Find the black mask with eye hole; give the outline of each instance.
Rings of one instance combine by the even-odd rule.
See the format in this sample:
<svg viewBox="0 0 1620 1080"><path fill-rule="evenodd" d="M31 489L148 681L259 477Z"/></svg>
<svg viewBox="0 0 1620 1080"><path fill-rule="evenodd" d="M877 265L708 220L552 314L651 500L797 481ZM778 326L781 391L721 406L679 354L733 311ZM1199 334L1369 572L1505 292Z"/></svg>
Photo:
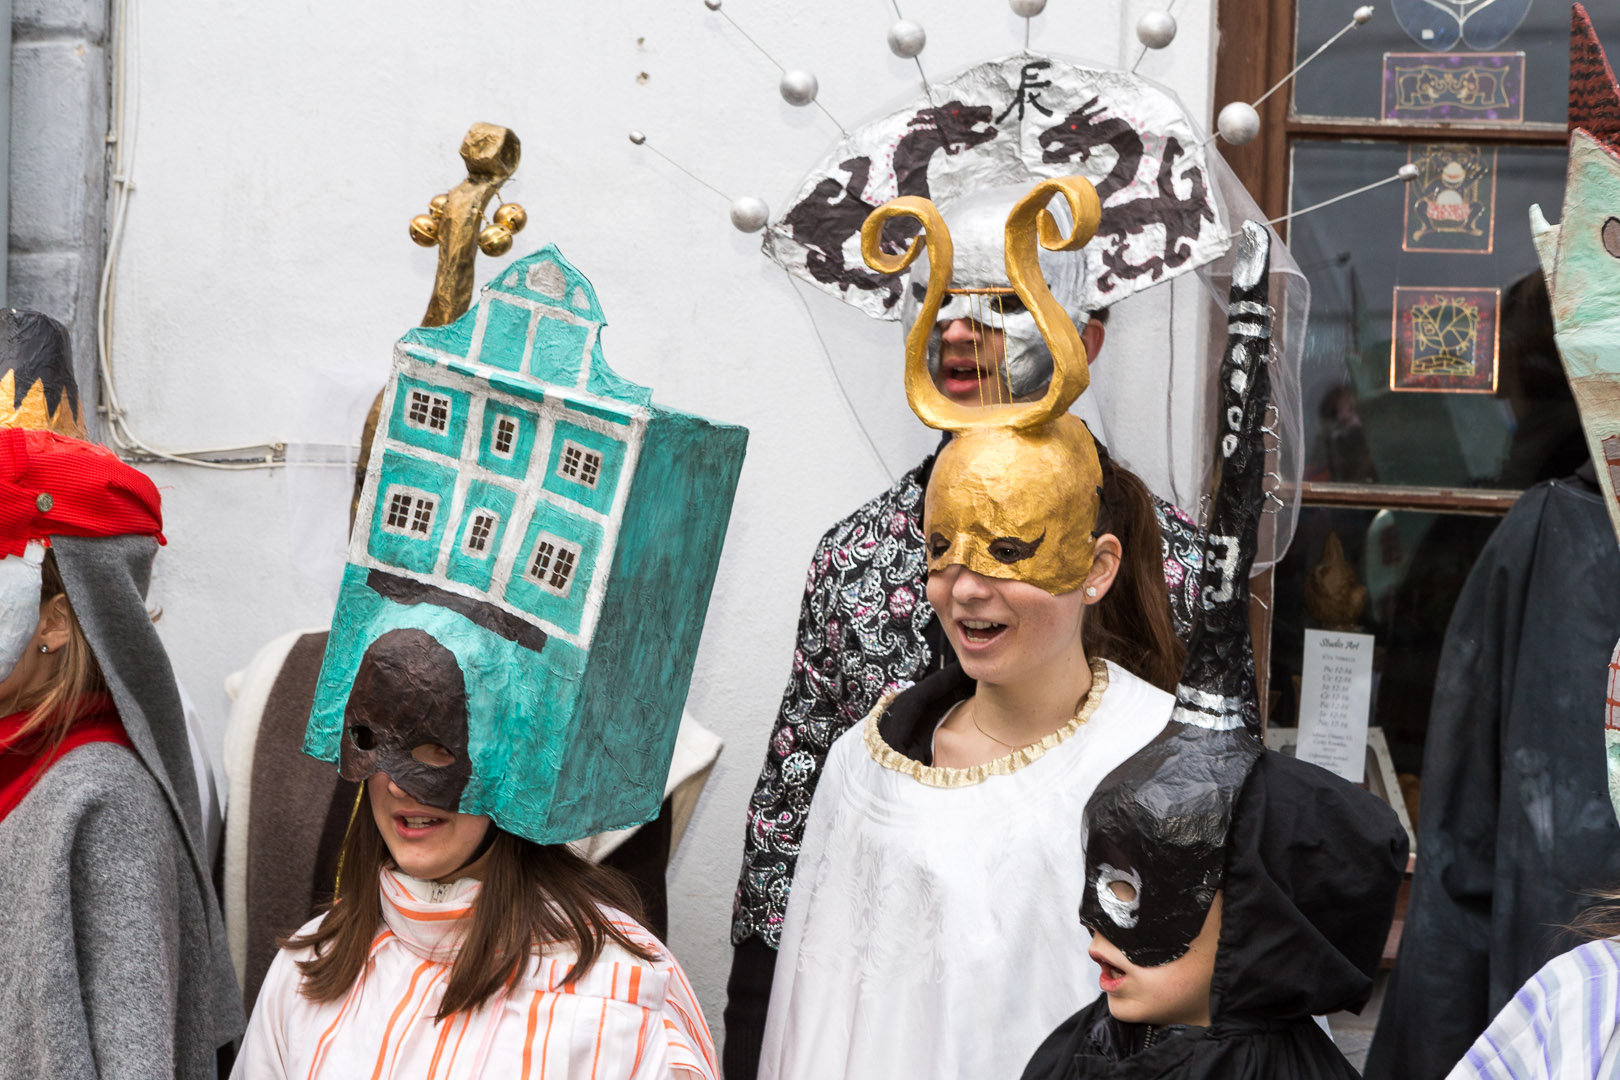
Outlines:
<svg viewBox="0 0 1620 1080"><path fill-rule="evenodd" d="M389 631L375 639L362 657L345 710L345 727L340 753L340 773L346 779L360 782L381 771L418 803L455 813L472 770L468 749L468 719L464 676L454 654L423 630L408 628Z"/></svg>
<svg viewBox="0 0 1620 1080"><path fill-rule="evenodd" d="M1222 884L1228 828L1235 799L1259 751L1259 743L1244 729L1213 731L1173 720L1158 737L1120 766L1099 785L1086 807L1085 881L1079 921L1117 946L1134 965L1156 966L1181 957L1202 928L1211 901Z"/></svg>

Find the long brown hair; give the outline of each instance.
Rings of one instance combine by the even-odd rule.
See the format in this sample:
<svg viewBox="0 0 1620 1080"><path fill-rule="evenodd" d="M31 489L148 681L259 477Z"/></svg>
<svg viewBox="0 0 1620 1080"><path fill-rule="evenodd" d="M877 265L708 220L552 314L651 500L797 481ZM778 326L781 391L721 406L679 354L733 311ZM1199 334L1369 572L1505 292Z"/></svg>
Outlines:
<svg viewBox="0 0 1620 1080"><path fill-rule="evenodd" d="M54 670L48 681L31 692L0 703L0 709L7 714L28 710L29 715L15 734L15 745L24 745L31 740L40 750L48 752L61 742L79 713L82 700L90 694L107 692L107 686L99 665L74 613L52 551L47 549L41 569L41 605L60 595L67 607L68 638L66 644L55 653Z"/></svg>
<svg viewBox="0 0 1620 1080"><path fill-rule="evenodd" d="M1082 644L1087 656L1111 660L1140 678L1168 692L1174 693L1185 661L1185 645L1176 635L1163 572L1163 535L1150 493L1142 480L1098 448L1104 481L1097 526L1098 534L1111 533L1119 539L1122 549L1121 563L1110 590L1086 611L1082 626Z"/></svg>
<svg viewBox="0 0 1620 1080"><path fill-rule="evenodd" d="M1620 888L1595 892L1595 897L1601 902L1580 912L1566 928L1585 940L1597 940L1620 937Z"/></svg>
<svg viewBox="0 0 1620 1080"><path fill-rule="evenodd" d="M588 862L565 845L539 845L490 825L496 832L466 938L457 954L436 1019L441 1022L459 1011L473 1010L519 977L533 952L557 944L573 947L578 956L566 978L570 982L589 969L610 941L646 961L657 955L608 920L601 908L614 907L641 922L641 906L627 879L611 869ZM280 940L282 949L313 949L313 957L298 962L303 975L301 994L322 1003L343 997L363 973L372 945L383 920L378 875L392 860L361 790L362 801L346 833L341 863L343 871L334 900L321 924L308 934Z"/></svg>

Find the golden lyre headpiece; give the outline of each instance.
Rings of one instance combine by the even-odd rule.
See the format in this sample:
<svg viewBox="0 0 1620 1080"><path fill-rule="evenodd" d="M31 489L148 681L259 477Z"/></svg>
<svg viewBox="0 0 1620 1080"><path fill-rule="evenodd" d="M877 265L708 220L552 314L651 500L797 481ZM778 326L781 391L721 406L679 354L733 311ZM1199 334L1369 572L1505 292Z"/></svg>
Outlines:
<svg viewBox="0 0 1620 1080"><path fill-rule="evenodd" d="M871 268L890 275L908 268L926 248L930 268L921 312L907 335L905 381L909 404L926 425L956 433L937 458L925 497L924 522L931 571L956 563L984 576L1021 580L1058 595L1080 587L1091 567L1102 476L1096 447L1085 424L1067 411L1089 384L1089 361L1079 331L1053 295L1039 268L1039 251L1077 251L1091 239L1100 223L1101 205L1092 184L1077 176L1042 180L1012 208L1005 227L1005 264L1011 289L1031 312L1053 356L1053 375L1044 395L1038 401L979 409L950 400L935 385L927 366L927 340L952 278L953 247L944 220L930 200L904 196L882 205L868 217L862 231L862 253ZM901 254L889 255L879 246L885 224L897 218L915 219L923 229ZM1066 237L1046 206L1059 194L1065 199L1074 225Z"/></svg>

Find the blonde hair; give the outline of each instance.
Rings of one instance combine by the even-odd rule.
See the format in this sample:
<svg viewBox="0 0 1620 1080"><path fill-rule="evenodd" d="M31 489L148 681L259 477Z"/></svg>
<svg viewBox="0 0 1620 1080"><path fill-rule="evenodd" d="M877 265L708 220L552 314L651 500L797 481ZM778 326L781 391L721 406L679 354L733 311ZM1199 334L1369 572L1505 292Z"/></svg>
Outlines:
<svg viewBox="0 0 1620 1080"><path fill-rule="evenodd" d="M32 736L40 750L52 750L60 743L79 714L80 704L87 695L107 692L107 685L97 661L74 613L52 551L47 550L42 566L41 585L41 605L60 595L67 610L68 638L65 646L56 652L55 669L43 685L0 706L13 713L27 710L30 714L16 733L14 745L21 745Z"/></svg>

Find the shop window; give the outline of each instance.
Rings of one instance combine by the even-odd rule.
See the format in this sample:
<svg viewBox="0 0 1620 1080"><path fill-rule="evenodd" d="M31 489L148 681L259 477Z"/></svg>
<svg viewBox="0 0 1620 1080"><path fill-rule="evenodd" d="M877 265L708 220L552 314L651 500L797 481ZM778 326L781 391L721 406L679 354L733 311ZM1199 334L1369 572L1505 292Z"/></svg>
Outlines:
<svg viewBox="0 0 1620 1080"><path fill-rule="evenodd" d="M1379 187L1277 226L1311 286L1311 316L1301 377L1304 469L1297 534L1285 561L1255 579L1255 646L1267 723L1288 729L1300 721L1305 636L1314 631L1366 633L1374 639L1370 722L1384 732L1394 770L1414 793L1420 775L1434 674L1455 598L1497 521L1529 484L1571 473L1587 456L1553 338L1547 297L1524 208L1538 202L1552 221L1560 220L1567 142L1565 114L1569 10L1557 5L1534 5L1522 23L1485 44L1456 41L1462 19L1431 3L1381 16L1330 48L1289 87L1261 103L1261 137L1241 147L1215 144L1268 218L1277 218L1414 166L1416 181ZM1344 26L1344 13L1331 5L1272 2L1261 20L1244 0L1220 0L1215 105L1255 100ZM1457 101L1407 94L1435 53L1490 78L1458 80L1436 90L1465 95Z"/></svg>

